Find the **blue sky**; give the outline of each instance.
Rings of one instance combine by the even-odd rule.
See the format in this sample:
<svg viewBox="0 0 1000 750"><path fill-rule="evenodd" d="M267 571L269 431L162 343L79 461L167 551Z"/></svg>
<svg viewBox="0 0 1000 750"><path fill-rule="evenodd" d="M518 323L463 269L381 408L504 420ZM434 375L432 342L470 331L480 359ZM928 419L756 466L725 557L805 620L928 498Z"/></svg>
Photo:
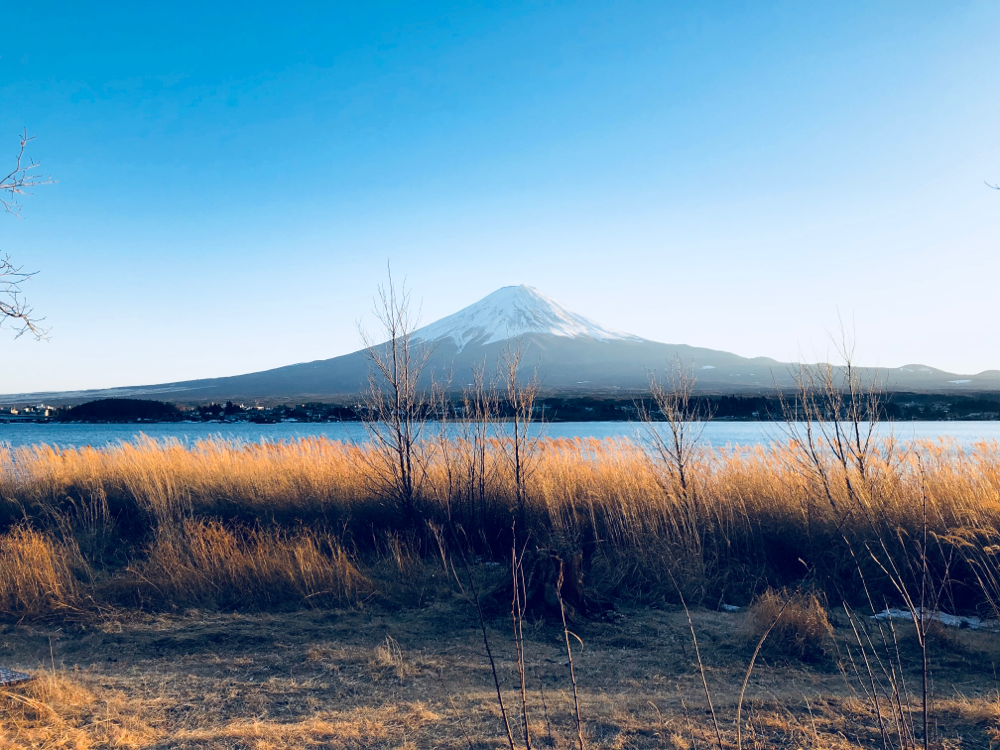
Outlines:
<svg viewBox="0 0 1000 750"><path fill-rule="evenodd" d="M47 343L0 336L6 360L0 392L116 386L239 373L346 353L360 346L355 322L367 313L387 262L409 283L428 323L508 284L528 283L603 324L655 339L786 359L824 355L839 316L853 322L863 362L891 366L920 362L963 373L1000 367L997 303L1000 280L1000 194L982 184L1000 180L1000 3L984 2L358 4L37 3L6 10L6 25L18 31L0 52L0 160L14 155L22 127L37 137L30 152L58 182L27 198L22 220L0 215L0 249L39 274L26 288L52 332Z"/></svg>

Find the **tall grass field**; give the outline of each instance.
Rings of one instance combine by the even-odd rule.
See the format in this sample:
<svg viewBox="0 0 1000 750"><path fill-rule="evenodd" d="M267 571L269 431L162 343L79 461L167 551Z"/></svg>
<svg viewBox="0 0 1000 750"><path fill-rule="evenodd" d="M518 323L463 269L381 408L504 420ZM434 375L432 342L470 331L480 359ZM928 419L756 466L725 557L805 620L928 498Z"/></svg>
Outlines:
<svg viewBox="0 0 1000 750"><path fill-rule="evenodd" d="M476 561L509 559L512 542L581 558L585 586L603 600L639 603L676 602L745 605L766 589L808 584L832 601L863 605L900 604L899 583L915 584L917 550L926 533L925 561L950 609L992 617L997 590L993 563L1000 548L1000 447L991 441L966 450L948 442L874 446L861 464L839 463L833 455L807 458L800 443L753 449L694 451L681 483L676 469L643 446L629 441L543 440L533 444L522 466L524 509L517 514L518 494L505 446L499 441L425 440L420 447L412 508L401 508L393 492L393 459L373 447L312 439L265 445L209 440L191 446L148 440L101 449L22 448L0 452L0 611L7 618L84 617L103 608L173 609L192 606L237 610L327 606L372 597L405 596L408 587L422 587L422 564L459 554Z"/></svg>
<svg viewBox="0 0 1000 750"><path fill-rule="evenodd" d="M862 434L856 422L789 427L787 442L763 448L718 450L699 444L696 424L676 422L642 441L532 440L471 423L451 433L423 424L420 440L350 444L321 439L259 445L211 439L191 445L147 439L100 449L35 447L0 450L0 664L35 673L34 681L0 688L0 748L419 748L868 748L988 748L1000 737L1000 694L994 687L1000 652L1000 445L927 442L907 445ZM964 629L942 625L941 612L970 625ZM888 609L902 620L875 618Z"/></svg>

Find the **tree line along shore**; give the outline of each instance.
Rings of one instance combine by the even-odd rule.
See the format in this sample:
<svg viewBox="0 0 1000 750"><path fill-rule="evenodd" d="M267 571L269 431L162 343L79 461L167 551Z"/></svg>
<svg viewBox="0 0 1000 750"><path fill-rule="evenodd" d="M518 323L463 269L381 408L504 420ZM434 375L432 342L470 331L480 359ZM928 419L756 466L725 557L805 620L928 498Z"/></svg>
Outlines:
<svg viewBox="0 0 1000 750"><path fill-rule="evenodd" d="M153 400L109 397L73 406L55 407L42 404L7 408L0 412L0 421L119 423L199 421L204 422L248 422L262 424L282 422L337 422L365 420L370 415L365 403L317 402L267 404L236 402L197 404L177 404ZM1000 419L1000 394L981 394L973 395L894 393L884 395L879 404L879 419L898 421L991 421ZM592 396L538 397L532 408L535 419L550 422L637 421L645 411L657 419L663 419L653 398L646 394L630 398L604 398ZM718 420L741 421L781 421L798 409L795 397L785 400L779 397L723 395L692 397L700 413ZM453 400L428 412L432 418L462 419L465 415L462 400ZM513 410L511 403L501 400L497 405L499 415L509 415Z"/></svg>

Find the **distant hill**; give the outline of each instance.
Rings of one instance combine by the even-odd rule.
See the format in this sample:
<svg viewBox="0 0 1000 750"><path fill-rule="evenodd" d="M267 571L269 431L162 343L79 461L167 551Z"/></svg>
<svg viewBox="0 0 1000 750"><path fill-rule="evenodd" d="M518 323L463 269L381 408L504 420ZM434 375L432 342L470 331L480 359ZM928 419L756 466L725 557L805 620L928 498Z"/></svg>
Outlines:
<svg viewBox="0 0 1000 750"><path fill-rule="evenodd" d="M607 328L569 309L530 286L505 287L466 308L415 331L414 338L433 349L424 379L447 380L456 391L472 381L472 367L485 364L490 370L513 339L520 339L524 347L523 365L526 371L537 370L544 394L571 394L626 395L643 391L648 385L648 370L662 371L676 358L694 371L699 393L759 395L794 386L794 365L763 357L747 358L723 351L678 344L665 344ZM25 402L72 403L98 398L155 398L190 403L264 399L349 401L367 387L367 362L364 350L329 359L291 365L255 373L154 385L123 387L87 391L0 395L0 404ZM1000 391L1000 369L972 375L954 374L916 363L896 368L861 369L863 377L879 377L888 390L921 393L979 393Z"/></svg>
<svg viewBox="0 0 1000 750"><path fill-rule="evenodd" d="M175 421L181 419L182 415L176 406L161 401L119 398L110 398L85 403L71 408L60 414L60 421L102 422Z"/></svg>

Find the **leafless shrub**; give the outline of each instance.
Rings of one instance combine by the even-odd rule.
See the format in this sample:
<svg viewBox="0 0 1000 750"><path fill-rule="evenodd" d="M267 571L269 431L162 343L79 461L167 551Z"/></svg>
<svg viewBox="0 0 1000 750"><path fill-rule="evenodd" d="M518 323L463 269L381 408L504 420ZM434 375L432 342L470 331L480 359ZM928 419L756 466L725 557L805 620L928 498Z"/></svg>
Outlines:
<svg viewBox="0 0 1000 750"><path fill-rule="evenodd" d="M482 526L487 514L487 504L490 496L496 494L497 468L492 449L496 443L496 422L499 412L499 394L495 380L487 377L486 366L484 362L472 367L473 383L464 387L462 395L463 417L461 433L461 440L463 451L463 482L462 495L466 509L466 520Z"/></svg>
<svg viewBox="0 0 1000 750"><path fill-rule="evenodd" d="M410 295L404 282L397 291L390 271L386 285L379 287L374 313L380 323L385 340L375 338L359 325L369 365L368 388L363 398L367 413L365 424L370 440L377 450L366 454L372 460L370 476L379 491L395 500L407 521L412 524L416 523L425 470L426 445L423 439L431 401L430 395L420 384L431 350L425 343L412 339L417 326L417 316L412 313Z"/></svg>
<svg viewBox="0 0 1000 750"><path fill-rule="evenodd" d="M706 424L712 415L705 405L693 397L696 381L690 369L677 358L671 363L668 371L662 380L657 378L654 372L649 373L649 387L652 399L659 417L646 405L639 403L640 418L646 426L646 438L658 458L672 488L691 507L694 523L698 521L698 501L697 488L692 482L691 467L697 456L700 441ZM660 424L666 425L666 433L656 427Z"/></svg>
<svg viewBox="0 0 1000 750"><path fill-rule="evenodd" d="M640 401L637 405L654 471L666 495L676 506L674 517L678 530L677 539L682 546L672 545L667 555L675 560L678 569L670 574L671 581L699 599L704 592L696 590L704 579L704 545L708 524L700 502L695 465L702 454L700 443L706 423L712 416L707 406L694 397L695 379L689 367L685 367L678 357L670 363L667 373L660 380L653 371L648 374L652 406Z"/></svg>
<svg viewBox="0 0 1000 750"><path fill-rule="evenodd" d="M502 435L502 444L513 475L515 494L515 517L520 530L526 527L526 485L535 468L536 442L529 436L529 429L533 420L533 410L539 387L536 371L529 380L525 381L521 373L521 366L523 355L523 342L519 339L514 347L508 346L498 363L507 402L511 411L508 428Z"/></svg>
<svg viewBox="0 0 1000 750"><path fill-rule="evenodd" d="M869 590L862 559L869 558L885 577L913 623L921 655L921 737L911 722L910 699L902 676L904 668L893 623L876 622L877 635L873 638L858 615L844 605L856 636L857 659L851 663L878 718L884 746L916 747L919 740L925 750L930 744L930 682L928 648L929 609L936 610L948 588L954 549L944 553L936 581L930 568L928 497L923 463L919 455L907 456L892 435L879 439L877 431L884 401L884 387L876 371L863 374L855 361L853 342L842 327L836 347L843 363L838 367L828 364L800 367L797 376L798 387L795 404L783 401L788 435L799 470L822 492L809 494L806 507L807 522L819 510L812 505L816 493L825 498L837 522L837 529L852 559L873 616L889 604L886 600L877 605ZM920 518L917 534L905 535L887 514L895 499L887 489L900 486L906 466L916 463L921 486ZM867 530L861 549L856 551L845 529L853 519ZM888 702L891 725L883 717L883 699ZM845 600L858 592L845 592Z"/></svg>

